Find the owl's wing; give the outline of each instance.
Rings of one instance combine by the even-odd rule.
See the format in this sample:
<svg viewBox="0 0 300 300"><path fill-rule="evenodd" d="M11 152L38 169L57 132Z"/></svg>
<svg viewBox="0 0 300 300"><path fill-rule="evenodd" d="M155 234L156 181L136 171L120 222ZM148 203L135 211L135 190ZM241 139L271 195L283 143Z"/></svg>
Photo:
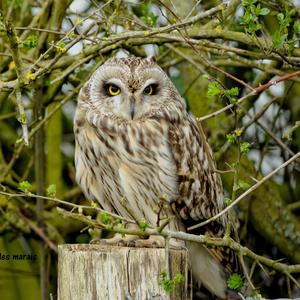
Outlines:
<svg viewBox="0 0 300 300"><path fill-rule="evenodd" d="M173 208L180 216L187 227L200 222L206 220L215 215L223 209L223 191L220 177L216 172L216 167L212 152L208 144L204 133L200 125L198 125L194 117L188 114L186 114L182 121L169 127L169 142L173 156L177 169L179 193L179 198L173 203ZM226 215L217 220L214 224L210 223L204 230L196 233L212 232L219 236L222 232L225 226L226 220Z"/></svg>
<svg viewBox="0 0 300 300"><path fill-rule="evenodd" d="M197 224L210 218L218 213L224 208L222 183L220 177L216 170L216 165L213 155L202 128L200 124L198 125L194 117L188 114L182 121L169 127L169 142L176 165L177 169L179 193L178 198L172 205L173 209L187 227ZM227 248L207 248L204 246L213 257L217 261L221 263L226 271L230 273L234 270L238 270L239 266L238 259L234 252ZM224 235L227 222L227 215L223 215L219 219L191 232L197 234L205 234L211 237L221 237Z"/></svg>

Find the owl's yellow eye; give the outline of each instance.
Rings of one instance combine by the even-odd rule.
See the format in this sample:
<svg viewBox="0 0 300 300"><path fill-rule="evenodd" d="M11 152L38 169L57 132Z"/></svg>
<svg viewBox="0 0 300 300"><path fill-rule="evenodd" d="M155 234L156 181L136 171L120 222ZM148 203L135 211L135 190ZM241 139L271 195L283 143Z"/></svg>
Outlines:
<svg viewBox="0 0 300 300"><path fill-rule="evenodd" d="M144 94L149 95L153 95L155 94L157 90L157 86L159 85L156 84L151 84L147 86L144 90Z"/></svg>
<svg viewBox="0 0 300 300"><path fill-rule="evenodd" d="M106 89L109 96L115 96L119 94L120 94L121 90L119 87L113 84L109 84Z"/></svg>

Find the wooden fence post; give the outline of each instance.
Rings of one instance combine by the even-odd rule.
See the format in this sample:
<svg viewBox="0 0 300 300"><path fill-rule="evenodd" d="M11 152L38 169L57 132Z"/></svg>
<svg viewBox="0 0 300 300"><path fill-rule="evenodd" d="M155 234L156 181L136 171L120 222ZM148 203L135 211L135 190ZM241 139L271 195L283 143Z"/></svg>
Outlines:
<svg viewBox="0 0 300 300"><path fill-rule="evenodd" d="M58 300L169 300L188 300L187 289L187 272L188 266L186 250L170 250L168 256L165 249L161 248L141 248L127 247L107 246L92 244L77 244L75 245L67 244L58 246ZM169 259L169 264L170 278L179 273L183 275L183 282L175 284L173 291L170 293L165 292L164 287L158 283L162 278L161 273L166 270L166 259Z"/></svg>

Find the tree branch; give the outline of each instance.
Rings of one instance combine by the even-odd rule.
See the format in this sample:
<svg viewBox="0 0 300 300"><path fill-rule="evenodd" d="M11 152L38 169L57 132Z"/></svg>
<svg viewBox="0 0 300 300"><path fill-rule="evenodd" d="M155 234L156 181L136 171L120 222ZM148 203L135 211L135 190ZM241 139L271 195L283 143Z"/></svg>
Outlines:
<svg viewBox="0 0 300 300"><path fill-rule="evenodd" d="M296 160L300 157L300 152L296 154L284 163L282 164L274 170L260 180L250 188L241 195L223 210L211 218L205 221L193 226L189 227L188 230L190 231L208 224L214 221L227 212L234 206L248 195L255 190L274 175L280 170L284 168Z"/></svg>

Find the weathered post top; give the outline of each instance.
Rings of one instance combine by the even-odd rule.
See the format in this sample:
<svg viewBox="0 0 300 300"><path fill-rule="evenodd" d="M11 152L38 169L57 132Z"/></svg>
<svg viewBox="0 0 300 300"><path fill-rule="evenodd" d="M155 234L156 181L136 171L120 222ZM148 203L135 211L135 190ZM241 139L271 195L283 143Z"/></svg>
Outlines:
<svg viewBox="0 0 300 300"><path fill-rule="evenodd" d="M142 248L109 246L90 244L68 244L59 246L58 257L58 300L135 300L187 300L187 277L188 263L186 250L181 249L179 250L170 249L168 254L164 248ZM171 281L178 273L184 277L181 283L175 283L171 292L166 292L163 285L160 283L162 279L162 272L166 271L167 265L167 260L169 260L168 264Z"/></svg>

